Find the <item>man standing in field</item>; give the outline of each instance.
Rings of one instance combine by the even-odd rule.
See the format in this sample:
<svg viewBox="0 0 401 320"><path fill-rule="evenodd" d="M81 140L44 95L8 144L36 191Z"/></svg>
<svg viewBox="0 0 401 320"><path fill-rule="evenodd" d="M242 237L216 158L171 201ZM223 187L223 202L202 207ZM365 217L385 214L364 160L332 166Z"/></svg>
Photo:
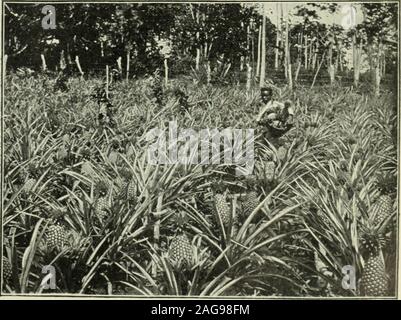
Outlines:
<svg viewBox="0 0 401 320"><path fill-rule="evenodd" d="M262 108L259 113L256 120L258 124L264 127L266 135L265 136L269 141L275 145L279 137L283 135L292 127L294 120L294 110L292 106L290 101L286 101L284 104L274 100L273 97L273 89L269 87L261 88L261 100Z"/></svg>

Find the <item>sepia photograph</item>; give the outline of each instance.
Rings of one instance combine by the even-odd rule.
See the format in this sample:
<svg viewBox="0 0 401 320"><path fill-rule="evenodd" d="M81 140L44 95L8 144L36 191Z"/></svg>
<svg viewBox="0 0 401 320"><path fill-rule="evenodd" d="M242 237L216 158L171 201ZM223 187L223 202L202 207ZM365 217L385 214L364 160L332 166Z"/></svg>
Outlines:
<svg viewBox="0 0 401 320"><path fill-rule="evenodd" d="M399 299L399 211L398 167L399 147L399 2L295 2L171 2L54 2L1 1L2 32L1 49L1 297L145 298L320 299ZM160 304L154 314L165 314ZM247 309L237 304L238 313Z"/></svg>

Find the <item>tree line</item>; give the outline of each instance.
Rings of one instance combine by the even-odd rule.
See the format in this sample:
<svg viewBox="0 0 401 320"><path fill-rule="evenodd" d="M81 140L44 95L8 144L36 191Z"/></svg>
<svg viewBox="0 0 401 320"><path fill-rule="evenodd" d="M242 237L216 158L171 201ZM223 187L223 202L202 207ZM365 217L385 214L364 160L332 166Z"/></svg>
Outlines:
<svg viewBox="0 0 401 320"><path fill-rule="evenodd" d="M302 71L327 72L331 83L335 82L336 74L350 67L346 60L347 50L352 52L351 68L355 86L360 81L361 59L362 54L368 57L369 71L377 89L384 74L390 70L394 70L397 58L397 3L364 3L349 8L363 12L363 22L354 22L351 12L349 29L344 28L344 21L329 23L320 17L321 13L334 14L343 9L340 4L328 3L298 5L289 12L282 3L274 4L274 15L267 15L266 4L123 4L54 4L56 29L44 29L41 24L44 17L42 10L43 4L5 4L5 49L4 62L6 70L24 66L45 71L72 69L81 75L102 72L106 66L116 69L122 78L128 79L133 76L139 76L163 68L166 77L194 72L202 74L206 82L232 77L240 78L249 86L256 81L263 85L271 70L282 70L290 88Z"/></svg>

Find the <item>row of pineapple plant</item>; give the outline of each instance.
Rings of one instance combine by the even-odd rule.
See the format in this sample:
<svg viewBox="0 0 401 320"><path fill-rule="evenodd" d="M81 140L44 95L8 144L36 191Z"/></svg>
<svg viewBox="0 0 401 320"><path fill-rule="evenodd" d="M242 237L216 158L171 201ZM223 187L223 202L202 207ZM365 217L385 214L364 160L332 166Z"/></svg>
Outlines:
<svg viewBox="0 0 401 320"><path fill-rule="evenodd" d="M359 94L352 92L339 94L332 90L307 94L301 88L291 93L285 90L278 92L278 99L291 98L297 105L297 125L275 145L258 136L254 177L240 179L226 166L151 166L143 151L147 144L144 134L153 127L166 127L173 118L182 128L241 127L249 125L258 111L255 106L257 91L245 94L242 88L193 87L187 84L186 97L173 90L162 90L155 76L144 81L138 80L131 84L122 83L114 88L110 101L93 99L93 92L102 85L102 81L72 79L68 84L69 91L60 91L53 95L46 94L53 80L27 78L9 81L6 89L5 172L4 226L9 243L3 261L7 281L5 290L11 292L40 292L41 266L53 262L61 274L57 284L59 292L152 295L312 295L351 294L341 289L339 256L346 263L356 266L365 290L354 294L378 295L391 292L366 292L366 288L383 288L382 264L377 257L385 255L382 241L366 241L361 222L355 233L353 224L342 220L365 205L369 209L371 195L378 195L373 186L373 174L384 171L394 173L395 149L385 141L387 113L379 111L374 101L370 103ZM99 121L99 105L110 102L113 107L113 125ZM312 262L316 253L335 277L331 278L316 269ZM321 247L332 241L333 225L339 248L325 248L328 255L323 256ZM393 200L387 193L380 195L378 208L388 207ZM373 246L365 259L360 255L365 242ZM181 83L172 81L170 85L182 88ZM10 143L13 137L19 137L15 144ZM21 259L29 255L28 264Z"/></svg>

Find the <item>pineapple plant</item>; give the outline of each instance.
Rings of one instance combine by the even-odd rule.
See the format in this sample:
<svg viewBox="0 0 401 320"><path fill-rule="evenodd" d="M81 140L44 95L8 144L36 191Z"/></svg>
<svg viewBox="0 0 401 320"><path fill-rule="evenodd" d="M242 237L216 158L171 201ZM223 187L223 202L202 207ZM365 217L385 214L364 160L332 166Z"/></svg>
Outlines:
<svg viewBox="0 0 401 320"><path fill-rule="evenodd" d="M111 207L110 202L108 198L108 186L106 182L102 181L101 180L96 187L98 195L98 197L95 203L94 210L95 210L95 214L99 217L100 220L104 220L107 216L107 210Z"/></svg>
<svg viewBox="0 0 401 320"><path fill-rule="evenodd" d="M2 259L3 273L3 278L4 282L8 282L10 279L12 275L12 268L11 264L7 258L3 257Z"/></svg>
<svg viewBox="0 0 401 320"><path fill-rule="evenodd" d="M386 271L382 248L382 239L375 229L371 228L366 230L366 227L364 233L361 239L361 254L366 257L361 279L360 282L360 293L365 296L386 296L388 293L389 279Z"/></svg>
<svg viewBox="0 0 401 320"><path fill-rule="evenodd" d="M213 197L214 205L214 214L215 212L217 222L221 221L223 225L223 226L227 227L230 221L231 215L231 211L230 206L226 199L226 192L223 185L219 184L214 191Z"/></svg>
<svg viewBox="0 0 401 320"><path fill-rule="evenodd" d="M186 214L182 212L176 215L176 222L178 226L177 231L169 246L168 252L171 262L180 268L183 267L188 267L192 263L193 257L192 245L187 235L184 230L184 226L186 222Z"/></svg>

